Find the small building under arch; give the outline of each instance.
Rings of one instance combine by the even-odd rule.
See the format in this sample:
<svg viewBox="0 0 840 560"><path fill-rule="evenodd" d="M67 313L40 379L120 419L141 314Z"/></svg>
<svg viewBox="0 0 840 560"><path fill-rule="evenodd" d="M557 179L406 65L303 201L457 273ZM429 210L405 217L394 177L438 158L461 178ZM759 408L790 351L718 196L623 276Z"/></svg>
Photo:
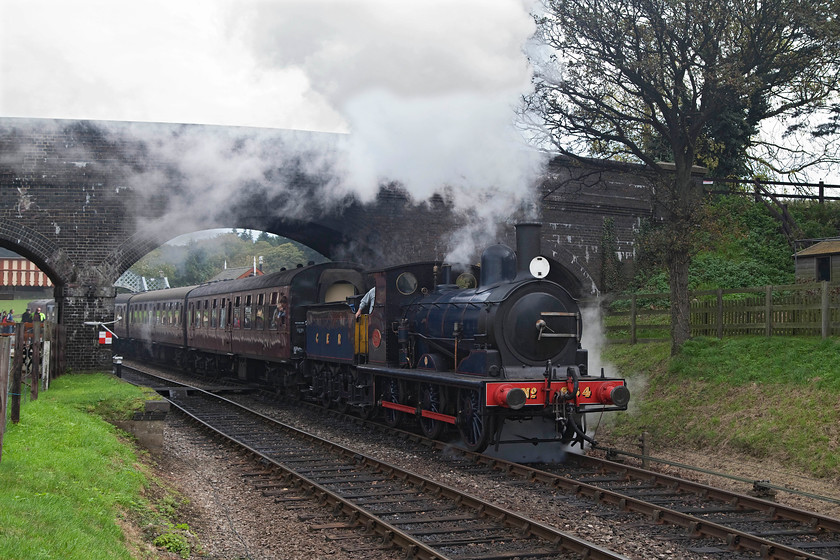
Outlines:
<svg viewBox="0 0 840 560"><path fill-rule="evenodd" d="M52 298L54 286L47 274L42 271L31 261L5 248L0 248L0 300L25 299L37 299Z"/></svg>

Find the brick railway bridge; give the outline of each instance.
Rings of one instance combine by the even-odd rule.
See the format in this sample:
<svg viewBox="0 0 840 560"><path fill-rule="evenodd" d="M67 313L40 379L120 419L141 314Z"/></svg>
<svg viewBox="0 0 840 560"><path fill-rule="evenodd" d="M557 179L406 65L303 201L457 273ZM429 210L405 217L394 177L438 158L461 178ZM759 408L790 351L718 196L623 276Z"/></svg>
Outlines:
<svg viewBox="0 0 840 560"><path fill-rule="evenodd" d="M322 133L192 125L0 118L0 245L31 260L52 279L60 319L66 331L65 364L74 371L110 368L111 351L98 345L95 329L84 322L113 320L114 281L143 255L178 235L210 228L244 228L266 231L300 241L332 259L347 258L374 267L443 257L450 248L448 238L468 220L441 197L418 202L396 188L382 187L371 202L363 203L343 192L331 170L340 136ZM539 194L543 253L566 265L572 294L586 295L598 290L605 218L613 218L619 259L633 260L633 241L642 217L652 214L646 187L636 167L627 166L607 172L554 160L542 180ZM486 244L498 241L512 243L512 226L499 223Z"/></svg>

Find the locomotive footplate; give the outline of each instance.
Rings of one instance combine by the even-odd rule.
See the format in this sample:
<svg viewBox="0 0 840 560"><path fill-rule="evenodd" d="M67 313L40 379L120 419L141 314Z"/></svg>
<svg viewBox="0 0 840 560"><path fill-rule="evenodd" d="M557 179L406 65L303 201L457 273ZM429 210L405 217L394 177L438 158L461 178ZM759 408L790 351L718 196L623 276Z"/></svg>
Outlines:
<svg viewBox="0 0 840 560"><path fill-rule="evenodd" d="M414 381L423 381L439 385L449 386L461 388L468 388L477 390L481 389L488 383L499 379L495 377L477 376L467 376L460 374L430 370L393 368L384 367L368 364L356 366L358 370L375 375L393 376L402 379Z"/></svg>

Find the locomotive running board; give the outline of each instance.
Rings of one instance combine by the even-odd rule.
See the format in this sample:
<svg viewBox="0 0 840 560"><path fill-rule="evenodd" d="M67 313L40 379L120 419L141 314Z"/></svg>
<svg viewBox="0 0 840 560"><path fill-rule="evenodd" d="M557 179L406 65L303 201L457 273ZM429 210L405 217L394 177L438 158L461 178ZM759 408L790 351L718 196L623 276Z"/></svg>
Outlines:
<svg viewBox="0 0 840 560"><path fill-rule="evenodd" d="M413 415L418 415L427 418L451 424L456 424L456 418L453 416L420 409L406 405L404 405L388 401L380 401L380 407L391 409Z"/></svg>

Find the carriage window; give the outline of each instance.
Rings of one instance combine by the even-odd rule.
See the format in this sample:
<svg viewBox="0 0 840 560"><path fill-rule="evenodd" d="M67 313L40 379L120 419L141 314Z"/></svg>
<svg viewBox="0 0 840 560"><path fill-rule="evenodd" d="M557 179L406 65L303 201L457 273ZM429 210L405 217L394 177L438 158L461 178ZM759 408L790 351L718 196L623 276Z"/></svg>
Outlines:
<svg viewBox="0 0 840 560"><path fill-rule="evenodd" d="M270 328L280 330L285 328L287 322L288 302L286 296L282 296L279 301L276 307L272 307L271 310L272 324Z"/></svg>
<svg viewBox="0 0 840 560"><path fill-rule="evenodd" d="M418 283L416 278L411 272L404 272L397 277L396 285L399 292L404 295L408 295L412 294L416 291Z"/></svg>
<svg viewBox="0 0 840 560"><path fill-rule="evenodd" d="M257 305L255 313L255 330L265 330L265 320L264 312L265 294L261 293L257 295Z"/></svg>
<svg viewBox="0 0 840 560"><path fill-rule="evenodd" d="M204 300L204 310L202 320L202 324L203 328L209 328L210 313L209 304L210 304L209 300Z"/></svg>
<svg viewBox="0 0 840 560"><path fill-rule="evenodd" d="M221 305L219 323L219 327L226 327L227 308L226 307L226 299L221 299Z"/></svg>
<svg viewBox="0 0 840 560"><path fill-rule="evenodd" d="M241 301L241 296L236 296L235 299L235 304L234 302L235 307L233 312L234 328L240 328L242 319L241 314L242 314Z"/></svg>
<svg viewBox="0 0 840 560"><path fill-rule="evenodd" d="M217 321L217 317L218 313L217 308L218 300L213 298L212 303L212 309L211 320L210 324L211 328L216 328L218 324Z"/></svg>
<svg viewBox="0 0 840 560"><path fill-rule="evenodd" d="M252 314L253 312L252 303L252 299L251 295L246 295L243 317L243 329L251 329Z"/></svg>

